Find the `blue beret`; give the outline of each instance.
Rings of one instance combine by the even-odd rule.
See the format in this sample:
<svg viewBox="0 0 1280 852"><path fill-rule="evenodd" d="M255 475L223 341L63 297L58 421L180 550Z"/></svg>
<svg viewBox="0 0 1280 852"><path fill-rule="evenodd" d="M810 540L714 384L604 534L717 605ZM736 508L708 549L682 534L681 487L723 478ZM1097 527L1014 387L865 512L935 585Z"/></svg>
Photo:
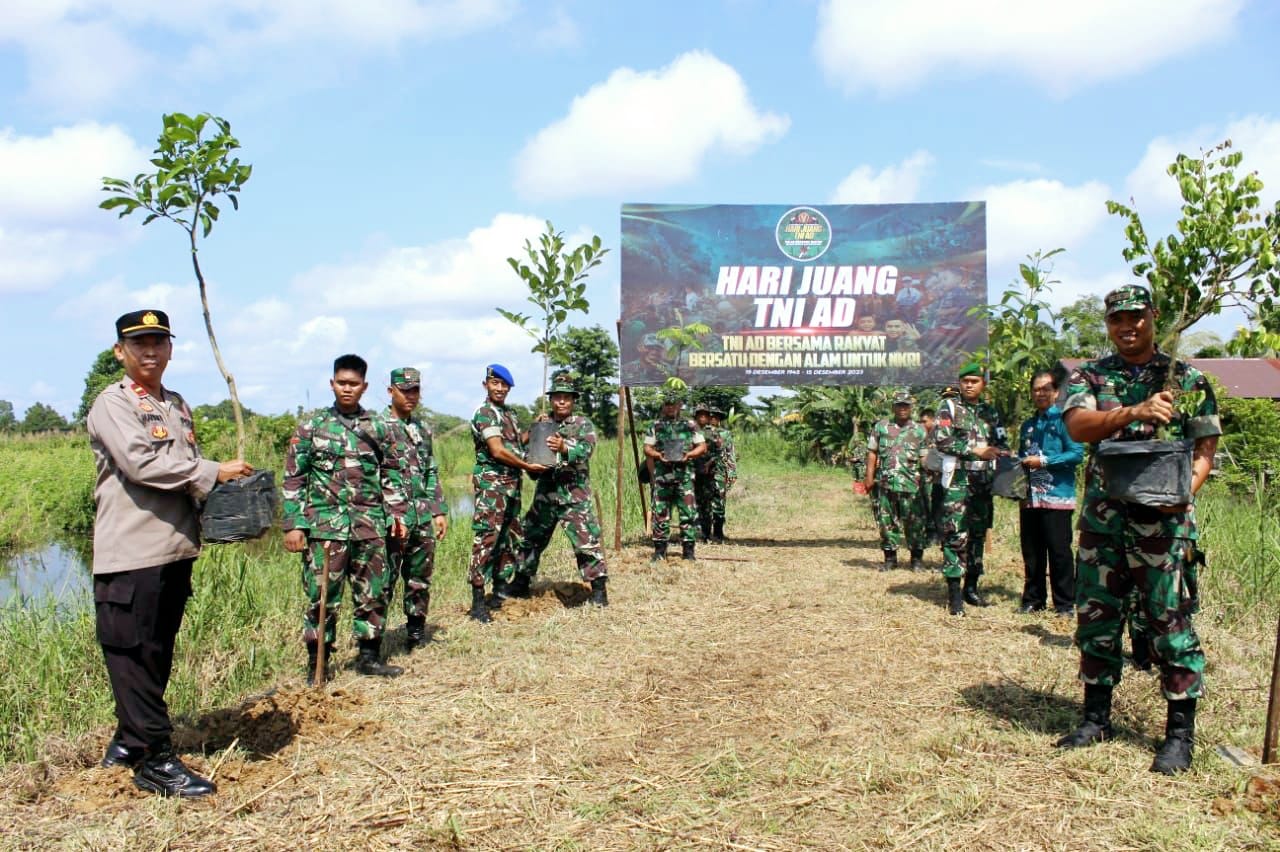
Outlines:
<svg viewBox="0 0 1280 852"><path fill-rule="evenodd" d="M500 364L491 364L486 367L486 372L485 377L486 381L490 378L496 377L502 380L511 387L514 387L514 381L511 373L506 367Z"/></svg>

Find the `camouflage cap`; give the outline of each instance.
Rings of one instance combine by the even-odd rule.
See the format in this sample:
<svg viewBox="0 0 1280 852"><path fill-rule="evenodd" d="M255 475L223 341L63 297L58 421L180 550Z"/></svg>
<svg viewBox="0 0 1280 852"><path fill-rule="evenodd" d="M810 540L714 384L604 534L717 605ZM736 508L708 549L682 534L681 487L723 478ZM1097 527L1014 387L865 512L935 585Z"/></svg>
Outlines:
<svg viewBox="0 0 1280 852"><path fill-rule="evenodd" d="M549 394L562 393L571 394L576 396L580 393L576 385L575 376L571 373L562 371L557 373L552 376Z"/></svg>
<svg viewBox="0 0 1280 852"><path fill-rule="evenodd" d="M704 402L699 402L694 410L694 414L704 413L711 414L712 410L708 403Z"/></svg>
<svg viewBox="0 0 1280 852"><path fill-rule="evenodd" d="M410 390L420 387L421 380L420 371L416 368L410 367L394 368L390 374L390 383L392 386L402 390Z"/></svg>
<svg viewBox="0 0 1280 852"><path fill-rule="evenodd" d="M1104 298L1105 316L1122 311L1138 311L1153 307L1152 297L1150 291L1138 285L1131 284L1119 287L1108 293Z"/></svg>
<svg viewBox="0 0 1280 852"><path fill-rule="evenodd" d="M726 413L722 408L713 405L710 409L710 414L714 417L718 417L723 419L726 415Z"/></svg>
<svg viewBox="0 0 1280 852"><path fill-rule="evenodd" d="M906 389L895 392L892 398L892 403L894 406L903 404L910 405L914 404L914 400L909 390L904 390Z"/></svg>
<svg viewBox="0 0 1280 852"><path fill-rule="evenodd" d="M686 394L684 390L676 388L664 388L661 395L662 404L671 404L675 403L682 404L686 401Z"/></svg>

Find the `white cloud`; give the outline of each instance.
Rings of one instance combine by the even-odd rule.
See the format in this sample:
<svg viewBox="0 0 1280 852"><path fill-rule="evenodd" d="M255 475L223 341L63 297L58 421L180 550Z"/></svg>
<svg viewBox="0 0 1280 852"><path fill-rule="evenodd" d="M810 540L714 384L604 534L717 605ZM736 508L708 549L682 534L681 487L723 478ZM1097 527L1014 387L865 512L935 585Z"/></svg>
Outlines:
<svg viewBox="0 0 1280 852"><path fill-rule="evenodd" d="M309 51L308 56L323 55L326 63L347 54L379 55L405 44L463 35L510 19L515 7L514 0L330 0L192 0L180 4L152 0L7 0L4 16L0 17L0 45L13 42L25 52L31 97L67 109L82 109L122 95L147 72L163 63L172 74L175 63L184 71L197 69L204 75L224 75L255 67L289 49L323 47L323 52ZM165 44L166 54L153 53L141 44Z"/></svg>
<svg viewBox="0 0 1280 852"><path fill-rule="evenodd" d="M517 190L536 198L559 198L647 191L692 180L709 154L720 151L741 157L785 135L790 122L787 116L758 111L752 103L744 81L734 69L707 52L695 51L681 55L670 65L656 71L615 70L608 78L574 99L566 116L538 132L517 156L515 164Z"/></svg>
<svg viewBox="0 0 1280 852"><path fill-rule="evenodd" d="M1174 208L1180 205L1181 197L1176 183L1165 171L1180 153L1195 156L1226 139L1232 140L1234 150L1244 153L1244 159L1237 175L1256 170L1265 185L1261 196L1268 207L1280 198L1280 120L1261 115L1252 115L1219 127L1204 126L1178 136L1160 136L1149 144L1140 162L1126 180L1126 193L1135 200L1140 212L1150 206Z"/></svg>
<svg viewBox="0 0 1280 852"><path fill-rule="evenodd" d="M83 271L116 246L127 229L116 223L115 217L96 208L102 198L101 179L104 175L133 175L147 160L147 153L118 127L84 123L55 129L45 136L23 136L9 128L0 129L0 293L41 290L70 273Z"/></svg>
<svg viewBox="0 0 1280 852"><path fill-rule="evenodd" d="M575 20L561 7L557 7L552 13L550 19L534 33L533 40L536 45L545 50L562 50L579 47L581 43L581 32Z"/></svg>
<svg viewBox="0 0 1280 852"><path fill-rule="evenodd" d="M896 165L888 166L878 172L870 165L859 165L842 180L831 199L832 203L849 204L907 203L917 199L922 178L932 170L936 159L928 151L918 150Z"/></svg>
<svg viewBox="0 0 1280 852"><path fill-rule="evenodd" d="M1020 259L1037 250L1047 250L1062 246L1069 250L1088 236L1107 216L1105 205L1110 191L1105 184L1094 180L1078 186L1068 186L1057 180L1035 179L989 186L975 191L970 196L987 201L988 258L994 263Z"/></svg>
<svg viewBox="0 0 1280 852"><path fill-rule="evenodd" d="M815 55L828 79L849 93L870 89L885 94L916 88L928 78L993 72L1029 78L1060 95L1102 81L1135 73L1229 34L1246 0L1078 0L1069 4L1052 0L984 0L978 3L948 3L935 0L825 0L819 9Z"/></svg>

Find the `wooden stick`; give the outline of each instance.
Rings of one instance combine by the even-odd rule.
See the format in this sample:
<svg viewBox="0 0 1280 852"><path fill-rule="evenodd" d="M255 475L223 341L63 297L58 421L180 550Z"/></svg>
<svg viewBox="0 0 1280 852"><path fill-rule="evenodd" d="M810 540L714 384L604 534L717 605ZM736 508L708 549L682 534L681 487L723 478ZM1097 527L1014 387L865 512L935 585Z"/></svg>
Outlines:
<svg viewBox="0 0 1280 852"><path fill-rule="evenodd" d="M1262 761L1265 765L1276 763L1277 736L1280 731L1280 623L1278 621L1276 650L1273 660L1273 669L1270 687L1270 693L1265 732Z"/></svg>
<svg viewBox="0 0 1280 852"><path fill-rule="evenodd" d="M623 401L621 391L618 399L617 432L617 463L615 489L615 525L614 546L615 552L621 552L622 546L624 473L623 475L625 452L625 414L623 408ZM620 331L621 322L619 319L618 326Z"/></svg>
<svg viewBox="0 0 1280 852"><path fill-rule="evenodd" d="M323 553L319 608L316 663L316 669L314 673L314 680L316 688L323 691L325 683L327 648L326 636L327 632L327 589L329 581L330 555L329 541L323 541L322 546Z"/></svg>
<svg viewBox="0 0 1280 852"><path fill-rule="evenodd" d="M631 435L632 450L636 468L638 486L641 499L641 505L645 530L649 528L649 520L648 501L646 497L644 485L639 479L641 461L638 446L630 388L624 385L622 391L625 397L627 408L627 414Z"/></svg>

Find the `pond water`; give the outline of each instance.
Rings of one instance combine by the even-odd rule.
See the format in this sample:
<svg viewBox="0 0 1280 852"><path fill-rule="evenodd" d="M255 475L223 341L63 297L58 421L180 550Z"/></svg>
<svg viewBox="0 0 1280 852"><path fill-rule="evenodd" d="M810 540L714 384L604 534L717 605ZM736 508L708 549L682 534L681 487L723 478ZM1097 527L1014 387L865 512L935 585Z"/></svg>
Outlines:
<svg viewBox="0 0 1280 852"><path fill-rule="evenodd" d="M40 548L8 555L0 563L0 606L13 605L25 606L53 599L62 602L89 603L91 590L91 581L86 552L69 543L55 542Z"/></svg>

